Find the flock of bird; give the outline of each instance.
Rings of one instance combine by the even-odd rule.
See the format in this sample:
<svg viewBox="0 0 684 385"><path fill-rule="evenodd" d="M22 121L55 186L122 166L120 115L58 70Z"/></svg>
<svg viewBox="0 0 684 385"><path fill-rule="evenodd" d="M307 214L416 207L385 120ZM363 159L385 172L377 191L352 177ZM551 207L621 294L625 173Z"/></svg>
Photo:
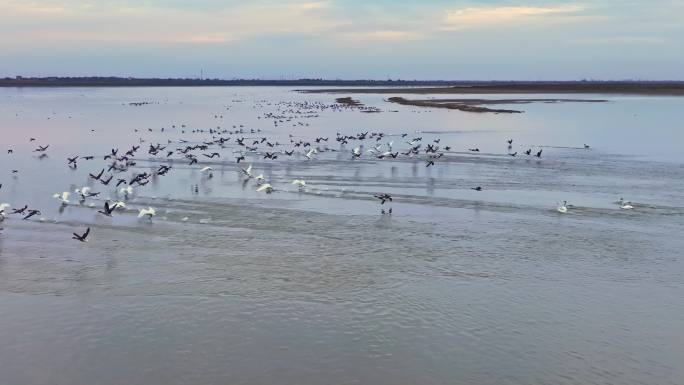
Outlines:
<svg viewBox="0 0 684 385"><path fill-rule="evenodd" d="M213 169L210 165L204 166L200 162L206 160L216 161L224 159L226 149L232 150L231 155L245 184L254 180L255 191L270 194L279 189L261 174L256 175L251 164L245 167L248 158L274 161L282 157L298 157L306 162L315 162L320 153L348 151L350 161L366 158L382 160L386 159L407 158L422 159L427 167L433 167L452 147L448 145L442 147L441 139L425 140L419 135L410 137L408 133L397 135L366 131L351 135L337 133L335 137L316 137L311 140L304 140L290 134L288 143L284 144L262 135L261 129L246 129L242 126L233 126L232 130L218 127L214 129L189 129L184 125L172 125L173 132L181 134L205 134L211 137L206 140L193 142L183 139L168 139L164 142L146 143L141 136L137 143L124 150L113 148L104 155L75 155L66 158L66 166L74 171L85 162L101 159L106 163L88 175L88 185L69 191L56 192L53 196L62 209L71 204L71 198L75 195L79 206L96 207L95 200L99 200L101 195L107 195L98 213L106 217L128 211L127 201L154 178L163 177L173 170L175 163L161 164L153 171L141 171L137 165L142 149L146 149L146 160L184 162L190 167L197 167L203 178L209 179L213 178ZM19 216L26 220L42 215L41 211L26 205L14 209L9 203L0 203L0 223L12 216ZM386 192L372 195L379 202L381 215L391 215L393 197ZM344 108L336 105L303 105L290 111L309 117L318 116L311 113L302 113L311 109ZM154 207L142 207L137 210L139 218L151 221L157 214ZM264 119L272 119L275 125L291 122L286 116L269 113L264 115ZM529 148L523 152L526 156L541 159L543 150ZM302 192L308 187L304 179L295 179L290 183ZM86 242L90 233L89 227L82 234L74 233L72 238L81 242ZM50 145L38 145L33 152L46 156ZM559 213L567 213L569 206L565 201L556 207ZM515 157L519 154L512 151L513 139L508 139L508 156ZM621 209L632 209L633 205L621 199L618 204ZM104 194L94 190L98 184L108 191ZM469 153L480 153L479 148L468 148ZM473 186L471 190L484 191L483 186ZM304 122L294 122L293 126L305 126ZM158 133L171 132L161 128ZM332 141L337 142L335 148L331 147ZM7 154L13 154L13 149L8 149ZM134 129L136 134L142 130ZM214 118L223 118L217 114ZM346 150L348 144L352 150ZM34 137L29 142L37 141ZM12 170L13 175L19 170Z"/></svg>

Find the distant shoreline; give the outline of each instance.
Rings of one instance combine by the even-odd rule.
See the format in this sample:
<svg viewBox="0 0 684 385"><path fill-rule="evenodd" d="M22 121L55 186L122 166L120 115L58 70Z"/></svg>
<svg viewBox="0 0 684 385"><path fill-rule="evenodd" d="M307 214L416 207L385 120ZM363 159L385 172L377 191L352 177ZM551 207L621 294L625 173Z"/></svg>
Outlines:
<svg viewBox="0 0 684 385"><path fill-rule="evenodd" d="M342 88L301 89L295 90L305 93L347 93L404 94L486 94L577 93L631 94L654 95L684 95L684 81L433 81L411 80L337 80L315 79L279 80L249 79L171 79L149 78L95 77L0 77L0 87L183 87L258 86L311 87L348 87Z"/></svg>
<svg viewBox="0 0 684 385"><path fill-rule="evenodd" d="M647 95L684 96L684 82L493 82L489 82L474 83L453 85L442 87L431 87L409 88L404 87L380 88L346 88L303 90L298 90L303 93L360 94L626 94Z"/></svg>
<svg viewBox="0 0 684 385"><path fill-rule="evenodd" d="M413 80L370 80L366 79L352 80L306 79L279 80L275 79L204 79L182 78L134 78L112 77L5 77L0 79L0 87L185 87L208 86L292 86L299 87L310 86L329 87L333 86L364 87L443 87L466 84L472 83L470 82L434 80L436 81ZM475 84L480 82L471 82Z"/></svg>

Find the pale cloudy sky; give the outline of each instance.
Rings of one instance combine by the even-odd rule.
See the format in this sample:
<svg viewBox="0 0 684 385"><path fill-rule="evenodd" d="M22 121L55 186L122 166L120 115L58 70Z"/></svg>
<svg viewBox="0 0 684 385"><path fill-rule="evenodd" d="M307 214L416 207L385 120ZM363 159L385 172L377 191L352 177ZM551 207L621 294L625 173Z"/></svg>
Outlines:
<svg viewBox="0 0 684 385"><path fill-rule="evenodd" d="M0 75L95 75L195 77L202 68L206 76L226 78L240 77L279 78L317 77L331 78L478 79L684 79L684 0L587 0L583 1L445 0L404 1L398 0L279 0L196 0L192 1L170 0L0 0Z"/></svg>

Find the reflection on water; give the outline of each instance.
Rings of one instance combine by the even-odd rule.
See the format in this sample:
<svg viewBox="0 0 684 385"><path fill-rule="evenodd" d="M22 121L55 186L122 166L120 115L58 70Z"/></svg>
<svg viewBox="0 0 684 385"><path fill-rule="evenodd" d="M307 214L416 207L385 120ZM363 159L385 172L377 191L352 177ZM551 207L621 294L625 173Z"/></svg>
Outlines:
<svg viewBox="0 0 684 385"><path fill-rule="evenodd" d="M381 96L359 95L354 97L385 112L374 114L327 109L306 112L298 101L332 103L334 95L301 95L282 88L144 88L136 89L99 89L1 90L0 202L41 209L43 221L5 220L0 238L0 372L3 384L214 384L219 383L372 384L679 384L684 376L682 290L684 267L681 260L684 173L681 143L682 98L612 98L604 104L529 104L520 115L492 115L385 105ZM193 145L213 138L208 129L241 127L263 131L241 135L251 139L266 136L290 149L289 141L363 132L384 132L397 150L409 148L405 141L418 136L453 147L429 169L422 158L351 160L352 142L342 148L334 141L311 162L299 154L272 161L248 153L246 161L278 190L269 196L255 191L254 181L244 182L232 152L239 148L232 141L219 151L222 158L202 158L193 166L178 156L154 158L145 154L150 142L177 147L179 138ZM173 167L167 176L154 178L127 201L128 210L107 218L97 213L106 197L116 197L115 187L91 183L86 176L105 165L101 158L113 147L125 149L141 144L134 172L153 172L161 163ZM52 194L86 185L101 193L92 208L74 201L62 208ZM507 139L514 139L512 151L544 148L542 159L507 156ZM373 193L391 192L393 215L382 215ZM159 213L152 223L136 219L137 208L153 206ZM71 241L71 231L79 231L92 226L90 243ZM77 155L97 156L70 171L66 159ZM620 210L614 202L621 196L633 202L635 210ZM561 199L571 203L569 214L560 216L554 208ZM293 179L307 180L303 191L291 184ZM212 179L198 170L207 165L214 169ZM42 159L33 149L51 144Z"/></svg>

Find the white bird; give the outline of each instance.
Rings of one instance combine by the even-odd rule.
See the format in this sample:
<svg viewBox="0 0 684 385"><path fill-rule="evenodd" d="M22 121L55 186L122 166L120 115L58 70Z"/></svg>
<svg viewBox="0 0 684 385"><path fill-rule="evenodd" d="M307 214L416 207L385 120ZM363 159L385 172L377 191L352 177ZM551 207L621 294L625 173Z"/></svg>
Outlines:
<svg viewBox="0 0 684 385"><path fill-rule="evenodd" d="M264 191L269 194L273 191L272 185L268 183L264 183L255 190L258 192Z"/></svg>
<svg viewBox="0 0 684 385"><path fill-rule="evenodd" d="M113 205L117 209L121 210L126 208L126 206L125 202L121 201L117 201L119 202L114 202Z"/></svg>
<svg viewBox="0 0 684 385"><path fill-rule="evenodd" d="M314 154L315 155L318 151L315 149L311 148L305 155L307 159L311 160Z"/></svg>
<svg viewBox="0 0 684 385"><path fill-rule="evenodd" d="M393 141L391 141L387 143L387 146L390 152L392 151Z"/></svg>
<svg viewBox="0 0 684 385"><path fill-rule="evenodd" d="M294 179L292 183L293 185L297 185L301 188L305 187L306 186L306 182L304 180L298 179Z"/></svg>
<svg viewBox="0 0 684 385"><path fill-rule="evenodd" d="M253 177L251 172L252 168L252 165L249 165L246 169L242 168L241 169L242 173L249 178L251 178Z"/></svg>
<svg viewBox="0 0 684 385"><path fill-rule="evenodd" d="M125 197L125 199L128 199L129 195L132 195L133 193L133 188L130 186L126 186L128 187L122 187L119 191L119 193Z"/></svg>
<svg viewBox="0 0 684 385"><path fill-rule="evenodd" d="M634 208L630 201L626 201L622 198L620 198L617 203L620 208L623 209L627 210L632 209Z"/></svg>
<svg viewBox="0 0 684 385"><path fill-rule="evenodd" d="M146 208L148 209L140 209L139 211L138 218L141 218L146 216L151 220L153 216L157 215L156 214L156 210L154 208L150 207Z"/></svg>
<svg viewBox="0 0 684 385"><path fill-rule="evenodd" d="M88 197L92 196L91 189L91 188L86 186L75 190L75 193L80 195L82 199L83 200L84 200Z"/></svg>
<svg viewBox="0 0 684 385"><path fill-rule="evenodd" d="M54 194L53 197L54 198L59 200L63 205L67 205L69 202L68 197L69 199L70 193L66 191L61 193L58 193Z"/></svg>
<svg viewBox="0 0 684 385"><path fill-rule="evenodd" d="M2 203L1 205L0 203L0 222L3 222L5 218L5 210L10 208L11 207L10 204L6 203Z"/></svg>
<svg viewBox="0 0 684 385"><path fill-rule="evenodd" d="M561 202L557 208L557 211L561 213L567 213L568 209L567 208L567 201L563 201L562 204Z"/></svg>
<svg viewBox="0 0 684 385"><path fill-rule="evenodd" d="M360 146L356 147L352 150L353 157L360 157L361 155L361 150Z"/></svg>
<svg viewBox="0 0 684 385"><path fill-rule="evenodd" d="M208 178L212 178L213 176L213 168L209 166L206 166L199 171L202 173L208 173Z"/></svg>
<svg viewBox="0 0 684 385"><path fill-rule="evenodd" d="M256 180L257 184L262 184L265 180L265 179L262 173L257 176L253 178Z"/></svg>

